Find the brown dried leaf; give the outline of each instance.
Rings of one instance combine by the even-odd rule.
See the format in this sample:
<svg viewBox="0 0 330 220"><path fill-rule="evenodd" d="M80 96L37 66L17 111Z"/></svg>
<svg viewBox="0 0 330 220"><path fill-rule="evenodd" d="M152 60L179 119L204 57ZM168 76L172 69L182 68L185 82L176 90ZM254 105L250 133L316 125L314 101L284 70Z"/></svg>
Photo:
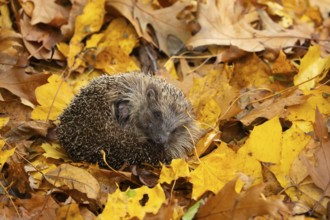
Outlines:
<svg viewBox="0 0 330 220"><path fill-rule="evenodd" d="M78 1L71 1L72 4L67 23L61 26L61 32L63 36L66 40L71 38L73 34L74 30L76 17L82 13L83 11L83 9L87 2L87 0L80 0Z"/></svg>
<svg viewBox="0 0 330 220"><path fill-rule="evenodd" d="M248 125L252 123L256 118L260 117L270 119L276 116L276 115L283 116L288 113L287 112L286 107L291 106L298 105L303 103L307 100L309 96L305 96L302 91L296 89L293 93L286 97L281 96L277 98L270 100L268 100L264 102L256 108L251 111L246 115L242 118L240 120L244 125Z"/></svg>
<svg viewBox="0 0 330 220"><path fill-rule="evenodd" d="M135 28L138 35L142 37L149 42L153 42L156 46L158 44L153 40L149 32L148 25L151 25L154 29L158 42L159 48L163 51L169 56L174 53L178 51L188 39L191 36L188 27L184 21L177 19L176 15L186 8L192 4L191 1L178 1L169 7L155 10L149 5L142 4L141 2L137 2L133 0L128 1L124 0L114 1L108 0L107 3L108 5L113 7L117 10L130 21ZM174 42L176 44L175 48L172 48Z"/></svg>
<svg viewBox="0 0 330 220"><path fill-rule="evenodd" d="M48 132L48 128L50 128L51 124L43 121L28 121L18 125L18 126L13 128L8 132L5 135L5 137L9 143L18 143L19 141L26 140L33 136L39 136L46 137L46 136Z"/></svg>
<svg viewBox="0 0 330 220"><path fill-rule="evenodd" d="M21 211L22 213L22 219L56 219L57 214L56 213L58 208L60 207L52 197L43 195L32 194L32 197L29 199L16 199L15 203Z"/></svg>
<svg viewBox="0 0 330 220"><path fill-rule="evenodd" d="M269 214L275 217L280 212L288 212L288 209L281 200L272 201L260 198L260 195L266 185L259 185L253 186L246 191L239 194L236 193L235 188L237 178L227 183L219 193L214 196L210 197L198 212L197 217L199 219L248 219L252 217Z"/></svg>
<svg viewBox="0 0 330 220"><path fill-rule="evenodd" d="M88 172L86 170L67 164L62 164L55 169L49 171L44 175L47 181L57 187L61 187L68 188L72 190L74 189L82 193L86 194L88 198L98 200L100 191L100 186L96 179Z"/></svg>
<svg viewBox="0 0 330 220"><path fill-rule="evenodd" d="M21 19L21 33L23 37L23 40L27 50L29 51L31 55L38 59L51 59L63 60L64 58L57 50L53 50L56 44L61 41L62 37L60 31L50 26L46 26L32 25L29 17L24 13Z"/></svg>
<svg viewBox="0 0 330 220"><path fill-rule="evenodd" d="M323 190L326 196L330 196L330 143L327 126L327 120L322 116L317 107L315 114L315 119L314 130L316 138L320 141L320 147L316 153L315 157L317 161L315 166L308 161L306 157L304 157L304 161L310 175L313 181L317 186Z"/></svg>
<svg viewBox="0 0 330 220"><path fill-rule="evenodd" d="M58 4L56 0L49 0L46 2L42 0L29 0L34 3L34 7L31 20L31 24L34 25L40 23L49 24L52 26L59 27L64 24L66 24L69 16L69 9L68 7L64 7Z"/></svg>
<svg viewBox="0 0 330 220"><path fill-rule="evenodd" d="M38 73L36 74L27 74L24 67L17 67L15 66L10 69L0 74L0 88L4 88L8 90L14 94L22 98L26 99L35 104L37 104L37 101L35 95L35 90L37 87L46 83L48 78L51 75L47 74Z"/></svg>
<svg viewBox="0 0 330 220"><path fill-rule="evenodd" d="M296 42L303 39L310 38L312 32L311 28L307 25L294 26L289 29L282 28L279 24L274 23L264 9L257 9L251 5L244 5L247 1L215 0L209 0L205 3L199 3L198 20L201 26L201 30L195 35L188 40L187 45L194 48L207 45L233 45L246 51L252 52L264 50L266 48L279 49L295 45ZM255 29L252 24L259 22L264 29L262 30Z"/></svg>

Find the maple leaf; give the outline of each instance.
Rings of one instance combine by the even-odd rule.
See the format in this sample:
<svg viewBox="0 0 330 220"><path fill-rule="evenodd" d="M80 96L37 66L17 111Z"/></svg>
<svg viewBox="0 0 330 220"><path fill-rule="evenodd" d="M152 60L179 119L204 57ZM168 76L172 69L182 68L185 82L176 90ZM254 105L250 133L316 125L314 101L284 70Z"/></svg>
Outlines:
<svg viewBox="0 0 330 220"><path fill-rule="evenodd" d="M278 49L293 45L301 39L305 39L311 37L312 31L310 27L306 25L295 26L291 29L285 29L276 23L272 21L265 11L261 9L256 9L250 5L247 7L243 5L241 1L234 1L228 0L224 1L216 0L209 0L205 3L202 2L198 4L198 21L201 26L201 30L187 41L187 46L195 48L200 46L211 45L233 45L250 52L259 51L263 50L266 48ZM264 29L260 30L253 28L252 23L257 21L261 22Z"/></svg>
<svg viewBox="0 0 330 220"><path fill-rule="evenodd" d="M129 189L125 192L121 192L119 188L115 193L108 195L108 200L106 205L102 213L98 217L101 219L122 219L124 218L128 219L136 217L142 220L147 213L151 213L156 214L165 200L165 195L162 188L159 184L154 187L150 189L146 186L141 187L136 189ZM146 197L148 199L145 201L142 199Z"/></svg>
<svg viewBox="0 0 330 220"><path fill-rule="evenodd" d="M185 161L184 159L175 159L171 161L171 165L168 167L165 165L162 166L161 175L160 173L159 182L162 183L166 183L170 184L172 181L177 179L180 177L189 177L190 174L188 165Z"/></svg>
<svg viewBox="0 0 330 220"><path fill-rule="evenodd" d="M39 105L33 110L31 114L31 118L41 120L47 120L45 119L55 120L69 103L73 97L73 93L72 90L66 82L61 82L62 79L57 75L53 75L48 78L48 83L37 88L36 90L36 94Z"/></svg>
<svg viewBox="0 0 330 220"><path fill-rule="evenodd" d="M262 199L260 195L264 188L265 184L253 186L244 192L241 192L239 195L235 190L235 186L237 179L237 177L226 184L221 191L214 196L211 196L206 202L200 209L197 214L197 219L205 219L203 218L212 219L248 219L252 217L269 214L275 216L280 213L287 213L288 209L281 200L271 201Z"/></svg>
<svg viewBox="0 0 330 220"><path fill-rule="evenodd" d="M239 173L243 173L249 175L253 178L261 178L261 170L260 163L250 155L240 149L237 153L230 149L226 144L222 142L218 149L204 157L200 159L201 161L195 170L190 173L189 182L193 184L192 197L194 199L198 199L201 195L207 191L211 191L214 193L218 193L221 188L230 180L235 177Z"/></svg>

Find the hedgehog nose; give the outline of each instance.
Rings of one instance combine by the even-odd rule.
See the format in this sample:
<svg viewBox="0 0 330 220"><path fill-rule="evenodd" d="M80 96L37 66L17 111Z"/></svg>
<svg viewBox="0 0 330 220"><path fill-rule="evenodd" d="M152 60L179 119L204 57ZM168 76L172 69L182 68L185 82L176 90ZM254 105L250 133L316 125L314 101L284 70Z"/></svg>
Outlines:
<svg viewBox="0 0 330 220"><path fill-rule="evenodd" d="M169 136L160 134L156 136L155 140L156 144L165 144L167 142L168 138L168 137Z"/></svg>

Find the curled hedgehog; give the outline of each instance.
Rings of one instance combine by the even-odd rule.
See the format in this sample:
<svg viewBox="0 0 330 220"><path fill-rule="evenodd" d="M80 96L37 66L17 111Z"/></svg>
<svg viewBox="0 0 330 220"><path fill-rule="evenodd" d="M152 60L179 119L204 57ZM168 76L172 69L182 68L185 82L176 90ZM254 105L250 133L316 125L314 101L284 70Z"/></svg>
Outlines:
<svg viewBox="0 0 330 220"><path fill-rule="evenodd" d="M106 162L116 170L125 164L129 165L146 163L156 165L169 162L174 158L184 158L194 149L194 144L202 133L193 117L192 106L179 89L162 79L136 72L113 75L104 75L93 80L76 95L70 104L64 111L60 117L60 123L57 129L58 139L69 155L75 161L84 161L98 164L105 166L101 152L102 149L106 154Z"/></svg>

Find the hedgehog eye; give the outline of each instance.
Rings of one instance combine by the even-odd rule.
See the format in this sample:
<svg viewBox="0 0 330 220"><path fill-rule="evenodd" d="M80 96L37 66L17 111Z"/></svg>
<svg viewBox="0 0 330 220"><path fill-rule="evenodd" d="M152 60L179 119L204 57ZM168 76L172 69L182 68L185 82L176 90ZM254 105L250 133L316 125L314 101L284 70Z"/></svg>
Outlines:
<svg viewBox="0 0 330 220"><path fill-rule="evenodd" d="M159 111L154 111L153 114L155 118L160 119L162 117L162 113Z"/></svg>
<svg viewBox="0 0 330 220"><path fill-rule="evenodd" d="M173 129L171 133L175 133L179 131L178 130L181 128L179 127L177 127Z"/></svg>

